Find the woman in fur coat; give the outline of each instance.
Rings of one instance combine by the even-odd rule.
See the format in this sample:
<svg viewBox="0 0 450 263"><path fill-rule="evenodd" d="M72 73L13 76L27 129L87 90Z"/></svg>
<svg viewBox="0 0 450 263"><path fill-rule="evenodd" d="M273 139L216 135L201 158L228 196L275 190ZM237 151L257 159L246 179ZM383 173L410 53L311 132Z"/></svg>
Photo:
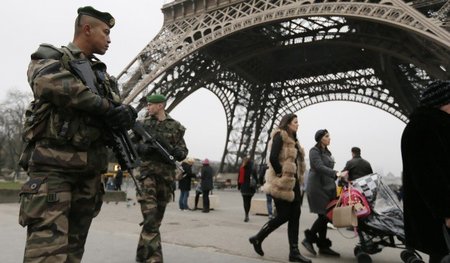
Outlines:
<svg viewBox="0 0 450 263"><path fill-rule="evenodd" d="M305 170L304 151L297 139L296 133L299 125L296 114L288 114L283 116L280 122L279 127L272 132L268 148L270 153L269 162L269 167L266 172L265 177L266 182L263 187L264 191L273 197L278 215L266 223L255 236L250 237L249 241L253 245L254 249L259 255L263 256L262 243L265 238L272 232L284 223L288 222L288 238L290 247L289 262L311 262L311 260L302 256L298 248L299 222L301 210L301 191L300 186L303 182L303 175Z"/></svg>

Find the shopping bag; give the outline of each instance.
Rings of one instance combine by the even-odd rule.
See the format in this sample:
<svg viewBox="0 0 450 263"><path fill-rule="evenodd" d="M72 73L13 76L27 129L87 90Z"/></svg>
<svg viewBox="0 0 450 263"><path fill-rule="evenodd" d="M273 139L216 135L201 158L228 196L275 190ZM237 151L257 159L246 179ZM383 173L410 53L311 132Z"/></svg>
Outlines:
<svg viewBox="0 0 450 263"><path fill-rule="evenodd" d="M357 218L357 214L354 205L352 195L354 189L349 184L348 188L344 188L339 197L339 199L330 201L326 208L327 214L328 219L332 222L335 227L348 227L352 226L356 227L358 223Z"/></svg>
<svg viewBox="0 0 450 263"><path fill-rule="evenodd" d="M370 206L365 197L359 190L354 188L349 185L348 191L343 191L341 195L341 201L343 206L353 206L356 214L358 218L363 218L369 216L371 212Z"/></svg>
<svg viewBox="0 0 450 263"><path fill-rule="evenodd" d="M332 222L334 226L339 228L344 227L356 227L358 224L357 217L353 206L341 206L339 207L335 207L333 210Z"/></svg>

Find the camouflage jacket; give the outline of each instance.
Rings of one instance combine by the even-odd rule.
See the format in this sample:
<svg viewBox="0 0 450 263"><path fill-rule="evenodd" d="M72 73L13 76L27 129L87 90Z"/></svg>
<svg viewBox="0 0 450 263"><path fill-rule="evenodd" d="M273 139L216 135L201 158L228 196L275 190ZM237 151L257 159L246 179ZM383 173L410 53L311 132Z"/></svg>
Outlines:
<svg viewBox="0 0 450 263"><path fill-rule="evenodd" d="M107 167L107 152L106 148L107 138L104 134L106 130L101 120L112 105L110 101L121 102L117 92L115 92L115 82L106 72L106 66L95 57L88 59L95 76L95 84L97 93L89 89L70 67L68 62L78 59L86 59L79 48L70 42L67 47L57 48L47 44L42 44L36 52L32 54L27 74L29 83L34 95L34 99L27 110L23 138L28 144L26 151L22 155L28 165L29 171L84 172L103 170Z"/></svg>
<svg viewBox="0 0 450 263"><path fill-rule="evenodd" d="M162 138L169 146L172 149L176 148L184 153L183 159L187 156L188 150L184 139L185 127L171 117L167 114L166 119L160 122L154 117L149 116L140 121L146 130L148 132L157 139ZM151 153L143 156L141 156L142 162L140 167L141 175L148 174L161 175L165 180L174 181L175 171L176 167L162 156L162 154L155 150ZM170 152L170 149L166 149Z"/></svg>

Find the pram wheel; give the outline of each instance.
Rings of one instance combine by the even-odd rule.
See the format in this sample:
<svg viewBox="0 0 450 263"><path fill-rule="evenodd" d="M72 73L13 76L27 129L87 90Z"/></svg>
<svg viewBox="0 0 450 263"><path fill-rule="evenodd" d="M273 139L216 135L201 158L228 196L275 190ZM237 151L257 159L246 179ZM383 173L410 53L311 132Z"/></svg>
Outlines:
<svg viewBox="0 0 450 263"><path fill-rule="evenodd" d="M405 250L401 252L400 256L403 261L403 262L408 263L424 263L424 261L416 255L417 254L410 250Z"/></svg>
<svg viewBox="0 0 450 263"><path fill-rule="evenodd" d="M356 246L354 249L354 254L356 258L358 263L372 263L372 260L369 254L368 254L363 251L362 250L360 246Z"/></svg>

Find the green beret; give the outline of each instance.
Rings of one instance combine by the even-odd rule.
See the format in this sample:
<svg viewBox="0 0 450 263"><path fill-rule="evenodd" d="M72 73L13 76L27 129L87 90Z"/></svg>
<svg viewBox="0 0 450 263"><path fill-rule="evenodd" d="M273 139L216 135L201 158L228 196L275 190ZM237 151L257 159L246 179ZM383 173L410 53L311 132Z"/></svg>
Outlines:
<svg viewBox="0 0 450 263"><path fill-rule="evenodd" d="M153 94L148 96L147 97L147 102L150 103L161 103L166 101L167 99L164 95L160 94Z"/></svg>
<svg viewBox="0 0 450 263"><path fill-rule="evenodd" d="M102 21L108 25L111 29L115 24L115 20L112 16L112 15L106 12L101 12L97 10L90 6L86 6L84 7L80 7L77 12L79 16L84 15L90 16L98 19Z"/></svg>

